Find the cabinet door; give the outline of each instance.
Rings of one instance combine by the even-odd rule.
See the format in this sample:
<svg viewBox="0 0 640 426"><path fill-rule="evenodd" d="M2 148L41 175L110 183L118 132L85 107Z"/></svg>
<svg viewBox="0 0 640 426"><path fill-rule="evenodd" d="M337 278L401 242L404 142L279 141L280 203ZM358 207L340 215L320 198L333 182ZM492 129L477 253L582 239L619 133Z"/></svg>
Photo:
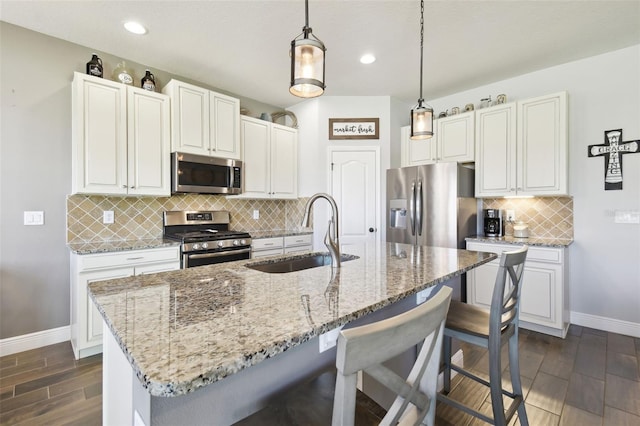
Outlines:
<svg viewBox="0 0 640 426"><path fill-rule="evenodd" d="M499 267L499 263L494 261L476 268L467 273L468 281L467 289L468 303L474 305L488 309L490 309L494 286Z"/></svg>
<svg viewBox="0 0 640 426"><path fill-rule="evenodd" d="M508 195L515 195L516 169L516 103L510 103L476 111L476 166L475 193L476 197L496 197Z"/></svg>
<svg viewBox="0 0 640 426"><path fill-rule="evenodd" d="M519 168L518 173L518 195L568 195L567 177L568 167L567 151L568 147L567 120L567 92L561 92L555 94L529 99L518 103L518 117L517 124L518 130L517 147Z"/></svg>
<svg viewBox="0 0 640 426"><path fill-rule="evenodd" d="M437 137L438 147L437 160L443 162L451 161L464 162L472 162L475 160L474 149L475 113L472 111L461 114L436 120L437 126Z"/></svg>
<svg viewBox="0 0 640 426"><path fill-rule="evenodd" d="M240 159L240 103L238 99L212 92L211 91L209 95L210 101L210 135L211 155L226 158Z"/></svg>
<svg viewBox="0 0 640 426"><path fill-rule="evenodd" d="M272 127L271 138L271 194L273 198L297 198L297 132L295 129L274 124Z"/></svg>
<svg viewBox="0 0 640 426"><path fill-rule="evenodd" d="M533 262L526 262L521 293L520 318L523 321L527 321L556 328L562 328L562 312L558 311L560 300L562 300L561 294L557 294L562 288L562 265L555 265Z"/></svg>
<svg viewBox="0 0 640 426"><path fill-rule="evenodd" d="M170 124L169 120L170 102L168 96L128 86L128 193L136 195L170 196L170 172L169 168L170 150Z"/></svg>
<svg viewBox="0 0 640 426"><path fill-rule="evenodd" d="M209 91L199 87L172 79L165 91L169 93L171 97L172 142L171 147L172 152L177 151L202 155L209 155Z"/></svg>
<svg viewBox="0 0 640 426"><path fill-rule="evenodd" d="M72 148L72 193L109 194L126 194L127 174L127 161L126 85L99 78L76 73L73 84L73 125Z"/></svg>
<svg viewBox="0 0 640 426"><path fill-rule="evenodd" d="M418 165L431 164L436 162L436 150L437 136L435 130L432 138L424 140L411 140L410 135L411 131L409 126L401 127L401 142L402 156L401 163L402 167Z"/></svg>
<svg viewBox="0 0 640 426"><path fill-rule="evenodd" d="M79 281L79 290L82 294L80 299L84 305L84 309L80 312L79 326L86 325L86 329L79 331L84 340L79 342L80 348L94 345L98 345L102 343L102 317L89 296L87 289L88 285L94 282L112 279L128 277L134 275L134 268L120 268L81 274ZM82 315L87 319L83 321Z"/></svg>
<svg viewBox="0 0 640 426"><path fill-rule="evenodd" d="M270 177L269 173L270 157L270 127L268 122L248 117L241 117L241 135L243 155L243 170L244 176L243 191L242 195L257 198L268 198L270 195Z"/></svg>

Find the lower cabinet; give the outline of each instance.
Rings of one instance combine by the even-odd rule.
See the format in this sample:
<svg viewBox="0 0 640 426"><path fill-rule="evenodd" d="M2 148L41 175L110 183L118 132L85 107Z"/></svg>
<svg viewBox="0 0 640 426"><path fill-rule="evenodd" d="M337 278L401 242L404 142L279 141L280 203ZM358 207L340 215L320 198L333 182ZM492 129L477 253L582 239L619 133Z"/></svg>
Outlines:
<svg viewBox="0 0 640 426"><path fill-rule="evenodd" d="M294 253L311 251L313 248L312 242L313 234L305 234L303 235L299 235L280 237L276 237L252 239L252 258L255 259L274 255Z"/></svg>
<svg viewBox="0 0 640 426"><path fill-rule="evenodd" d="M162 248L125 251L83 255L71 253L71 274L70 278L71 286L71 341L75 358L78 359L102 352L102 317L91 300L88 293L88 285L93 282L168 271L180 269L180 263L179 246Z"/></svg>
<svg viewBox="0 0 640 426"><path fill-rule="evenodd" d="M566 258L566 249L553 247L534 247L530 245L525 266L521 293L520 312L520 327L564 338L568 330L569 324L569 317L567 300L568 286ZM468 303L489 309L494 285L499 266L499 259L467 272L467 295ZM499 255L503 252L516 249L518 245L468 242L466 246L468 250L491 252Z"/></svg>

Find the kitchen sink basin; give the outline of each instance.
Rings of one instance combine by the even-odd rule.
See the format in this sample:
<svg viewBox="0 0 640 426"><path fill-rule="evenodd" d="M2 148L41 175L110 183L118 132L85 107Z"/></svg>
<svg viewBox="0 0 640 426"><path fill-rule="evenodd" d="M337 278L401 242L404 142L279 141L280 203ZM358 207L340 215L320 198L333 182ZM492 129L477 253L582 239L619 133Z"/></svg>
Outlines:
<svg viewBox="0 0 640 426"><path fill-rule="evenodd" d="M270 273L285 273L292 272L323 266L331 265L331 256L327 253L310 253L305 255L300 255L272 261L265 261L250 263L245 265L246 267L263 272ZM346 254L341 254L341 262L344 262L360 258L358 256Z"/></svg>

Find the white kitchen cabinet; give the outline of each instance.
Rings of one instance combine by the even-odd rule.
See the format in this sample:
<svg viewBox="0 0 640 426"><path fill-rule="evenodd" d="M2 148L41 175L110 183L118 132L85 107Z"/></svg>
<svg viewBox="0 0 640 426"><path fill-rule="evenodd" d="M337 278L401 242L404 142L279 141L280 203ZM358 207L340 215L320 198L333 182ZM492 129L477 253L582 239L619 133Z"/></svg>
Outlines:
<svg viewBox="0 0 640 426"><path fill-rule="evenodd" d="M243 193L234 198L297 199L297 183L298 179L297 160L297 130L292 128L249 117L242 116L241 121L241 136L244 174Z"/></svg>
<svg viewBox="0 0 640 426"><path fill-rule="evenodd" d="M72 193L94 194L170 196L169 145L170 138L169 100L167 96L76 72L73 83L72 146Z"/></svg>
<svg viewBox="0 0 640 426"><path fill-rule="evenodd" d="M410 140L410 126L401 127L401 163L403 167L453 161L463 163L475 161L474 130L475 117L473 111L453 116L441 118L434 120L434 134L432 138L424 140Z"/></svg>
<svg viewBox="0 0 640 426"><path fill-rule="evenodd" d="M284 254L295 253L300 253L312 251L313 247L313 234L306 234L302 235L284 236Z"/></svg>
<svg viewBox="0 0 640 426"><path fill-rule="evenodd" d="M568 195L568 170L567 91L552 94L476 111L476 197Z"/></svg>
<svg viewBox="0 0 640 426"><path fill-rule="evenodd" d="M433 137L429 139L417 140L410 139L411 131L410 126L405 126L401 128L401 167L431 164L435 163L437 158L437 132L434 131Z"/></svg>
<svg viewBox="0 0 640 426"><path fill-rule="evenodd" d="M268 256L283 254L284 245L284 241L283 237L271 237L267 238L256 238L252 239L252 251L251 255L252 259L255 259Z"/></svg>
<svg viewBox="0 0 640 426"><path fill-rule="evenodd" d="M88 285L93 282L180 269L180 258L178 246L162 248L125 251L117 252L81 255L75 253L71 253L71 341L74 353L76 359L102 352L102 317L91 300L88 293Z"/></svg>
<svg viewBox="0 0 640 426"><path fill-rule="evenodd" d="M435 120L437 127L437 162L443 162L453 161L460 162L471 162L475 161L475 132L475 111L469 111L464 113L442 118Z"/></svg>
<svg viewBox="0 0 640 426"><path fill-rule="evenodd" d="M304 234L300 235L295 235L280 237L275 237L252 239L252 258L255 259L268 256L282 254L300 253L312 251L313 247L313 234Z"/></svg>
<svg viewBox="0 0 640 426"><path fill-rule="evenodd" d="M568 286L566 258L566 248L529 246L522 283L520 309L520 327L564 338L568 330L569 324L567 297L568 293ZM468 303L489 309L494 285L499 266L499 258L468 272L467 293ZM518 247L508 244L468 242L466 246L468 250L491 252L499 255L505 251L513 250Z"/></svg>
<svg viewBox="0 0 640 426"><path fill-rule="evenodd" d="M180 152L227 158L240 159L240 131L239 127L240 113L240 103L238 99L174 79L163 88L163 92L171 97L171 119L172 127L171 152Z"/></svg>

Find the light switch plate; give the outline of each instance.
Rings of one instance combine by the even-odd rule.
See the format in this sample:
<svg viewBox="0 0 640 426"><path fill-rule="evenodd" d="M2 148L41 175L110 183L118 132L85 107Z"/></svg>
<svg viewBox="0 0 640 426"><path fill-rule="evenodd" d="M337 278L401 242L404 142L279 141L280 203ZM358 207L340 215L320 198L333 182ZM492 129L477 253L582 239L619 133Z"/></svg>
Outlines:
<svg viewBox="0 0 640 426"><path fill-rule="evenodd" d="M258 220L260 216L259 210L255 209L257 210L253 210L253 218L254 220Z"/></svg>
<svg viewBox="0 0 640 426"><path fill-rule="evenodd" d="M510 222L515 221L515 211L513 210L507 210L506 213L506 220Z"/></svg>
<svg viewBox="0 0 640 426"><path fill-rule="evenodd" d="M106 224L113 224L114 222L114 212L112 211L103 211L103 223Z"/></svg>
<svg viewBox="0 0 640 426"><path fill-rule="evenodd" d="M614 223L623 224L640 224L640 211L634 210L615 210L614 215Z"/></svg>
<svg viewBox="0 0 640 426"><path fill-rule="evenodd" d="M24 225L30 226L35 225L43 225L44 223L44 212L42 211L25 211L24 214Z"/></svg>

